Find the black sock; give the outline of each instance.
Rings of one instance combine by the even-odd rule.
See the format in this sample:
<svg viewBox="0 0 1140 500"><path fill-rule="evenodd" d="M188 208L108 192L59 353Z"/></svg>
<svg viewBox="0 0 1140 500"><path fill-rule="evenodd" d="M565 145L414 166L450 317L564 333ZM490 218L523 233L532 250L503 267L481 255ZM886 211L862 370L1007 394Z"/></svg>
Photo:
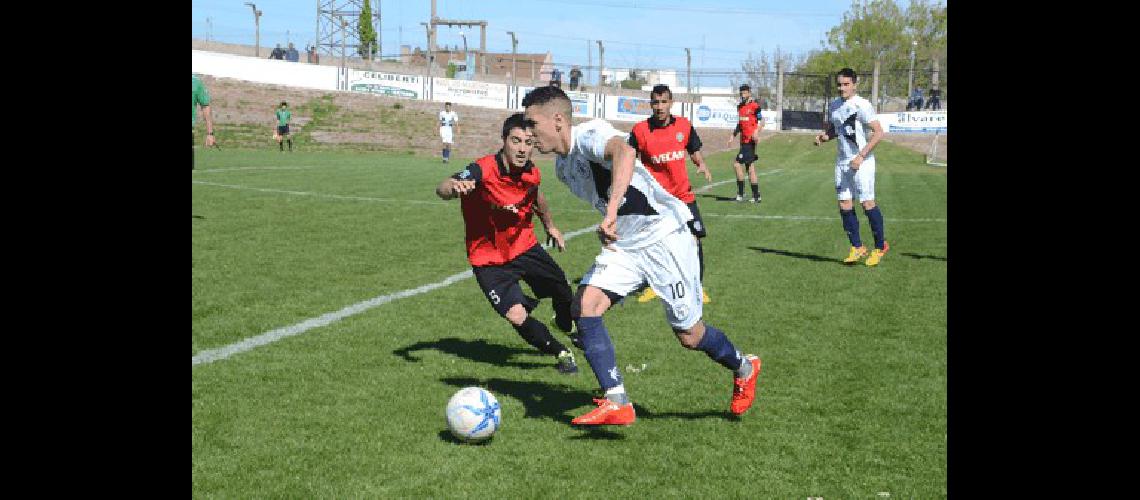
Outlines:
<svg viewBox="0 0 1140 500"><path fill-rule="evenodd" d="M516 326L512 325L522 338L529 344L546 354L553 355L557 355L561 352L568 349L551 335L547 327L542 323L531 317L527 317L526 321L520 326Z"/></svg>
<svg viewBox="0 0 1140 500"><path fill-rule="evenodd" d="M291 152L293 145L293 143L291 139L288 140L289 149Z"/></svg>
<svg viewBox="0 0 1140 500"><path fill-rule="evenodd" d="M737 186L738 196L743 196L744 185L744 181L743 180L739 180L736 182Z"/></svg>
<svg viewBox="0 0 1140 500"><path fill-rule="evenodd" d="M759 198L758 183L751 183L751 187L752 193L754 198Z"/></svg>
<svg viewBox="0 0 1140 500"><path fill-rule="evenodd" d="M279 150L282 151L284 150L284 146L283 142L279 142Z"/></svg>

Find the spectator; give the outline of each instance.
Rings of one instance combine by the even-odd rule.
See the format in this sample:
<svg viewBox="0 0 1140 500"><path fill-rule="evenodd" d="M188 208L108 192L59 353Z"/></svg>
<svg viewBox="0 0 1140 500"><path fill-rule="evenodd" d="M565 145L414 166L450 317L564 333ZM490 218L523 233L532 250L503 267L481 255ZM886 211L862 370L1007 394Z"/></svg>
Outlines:
<svg viewBox="0 0 1140 500"><path fill-rule="evenodd" d="M550 82L550 86L561 87L561 80L562 74L560 70L556 67L552 69Z"/></svg>
<svg viewBox="0 0 1140 500"><path fill-rule="evenodd" d="M315 46L308 46L306 50L307 52L307 62L311 64L319 64L319 56Z"/></svg>
<svg viewBox="0 0 1140 500"><path fill-rule="evenodd" d="M299 53L292 42L288 43L288 48L285 54L286 60L293 62L299 62Z"/></svg>
<svg viewBox="0 0 1140 500"><path fill-rule="evenodd" d="M940 89L932 88L929 93L930 96L925 109L941 110L940 99Z"/></svg>
<svg viewBox="0 0 1140 500"><path fill-rule="evenodd" d="M577 90L582 74L581 70L575 65L571 70L569 74L569 84L571 90Z"/></svg>
<svg viewBox="0 0 1140 500"><path fill-rule="evenodd" d="M269 59L283 60L285 54L284 49L281 48L280 44L276 44L276 46L270 54Z"/></svg>
<svg viewBox="0 0 1140 500"><path fill-rule="evenodd" d="M923 106L923 94L922 89L916 87L912 92L906 108L907 111L916 110L922 110Z"/></svg>

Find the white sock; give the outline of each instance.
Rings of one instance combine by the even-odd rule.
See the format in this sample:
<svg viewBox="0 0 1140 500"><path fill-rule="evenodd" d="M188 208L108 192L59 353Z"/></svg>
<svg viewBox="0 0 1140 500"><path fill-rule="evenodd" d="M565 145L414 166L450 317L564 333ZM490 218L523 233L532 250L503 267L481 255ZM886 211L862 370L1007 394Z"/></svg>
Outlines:
<svg viewBox="0 0 1140 500"><path fill-rule="evenodd" d="M623 384L622 384L609 389L604 393L607 400L623 405L629 403Z"/></svg>
<svg viewBox="0 0 1140 500"><path fill-rule="evenodd" d="M749 377L752 373L753 368L752 364L749 359L745 358L738 350L738 355L742 360L740 368L737 369L736 374L737 378L745 379Z"/></svg>

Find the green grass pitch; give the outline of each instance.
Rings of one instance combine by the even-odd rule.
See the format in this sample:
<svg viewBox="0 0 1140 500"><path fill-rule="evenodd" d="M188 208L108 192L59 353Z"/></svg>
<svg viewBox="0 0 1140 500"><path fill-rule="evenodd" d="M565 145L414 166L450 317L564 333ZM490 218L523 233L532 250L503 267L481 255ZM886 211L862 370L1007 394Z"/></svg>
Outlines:
<svg viewBox="0 0 1140 500"><path fill-rule="evenodd" d="M192 496L203 498L639 497L828 499L945 498L947 489L947 233L946 170L925 165L923 154L880 143L876 190L892 248L878 268L840 265L849 247L836 210L833 180L834 144L812 147L810 135L783 134L759 143L762 204L736 203L731 152L709 155L715 185L697 194L706 225L706 321L724 330L738 348L763 358L756 405L740 419L728 416L732 375L701 353L681 348L667 325L659 300L641 305L632 298L608 311L606 320L639 420L629 427L582 430L568 422L590 408L598 385L579 351L580 374L557 374L552 359L534 352L490 307L473 278L402 298L216 361L192 364ZM278 152L275 147L261 150L199 150L192 178L192 356L329 314L363 301L430 284L470 269L465 258L459 201L442 202L433 193L438 182L472 160L347 152ZM502 405L503 425L489 444L463 445L448 437L443 412L448 397L467 384L491 389ZM596 224L602 218L557 181L549 156L538 161L557 225L566 233ZM566 253L551 252L572 281L580 278L600 248L590 231L569 241ZM552 309L545 300L533 316L549 324ZM872 241L866 217L858 210L864 242ZM689 165L695 189L707 184Z"/></svg>

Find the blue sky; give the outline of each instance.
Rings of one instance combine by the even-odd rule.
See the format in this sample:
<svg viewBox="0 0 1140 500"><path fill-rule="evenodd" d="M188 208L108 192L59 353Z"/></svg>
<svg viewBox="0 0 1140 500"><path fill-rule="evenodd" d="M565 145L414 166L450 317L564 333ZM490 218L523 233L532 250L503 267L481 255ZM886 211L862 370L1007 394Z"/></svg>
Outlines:
<svg viewBox="0 0 1140 500"><path fill-rule="evenodd" d="M827 30L837 25L851 5L850 0L805 0L794 2L771 0L712 0L687 3L679 0L532 0L524 2L497 0L437 0L437 15L443 19L488 20L487 43L488 51L510 52L510 31L517 33L519 52L551 52L556 64L587 64L587 46L591 47L593 64L597 64L597 44L586 40L603 40L606 67L665 68L685 69L685 46L692 50L692 70L737 70L750 52L772 52L778 45L782 51L797 53L819 48ZM270 47L292 41L300 50L315 39L317 1L309 0L254 0L261 12L261 46ZM224 42L254 44L254 23L252 11L243 0L192 0L192 37L212 39ZM424 47L425 29L419 24L430 18L430 0L372 0L372 8L381 10L381 41L385 55L398 53L398 44ZM463 46L459 28L439 27L437 44ZM466 34L469 47L478 45L478 28Z"/></svg>

